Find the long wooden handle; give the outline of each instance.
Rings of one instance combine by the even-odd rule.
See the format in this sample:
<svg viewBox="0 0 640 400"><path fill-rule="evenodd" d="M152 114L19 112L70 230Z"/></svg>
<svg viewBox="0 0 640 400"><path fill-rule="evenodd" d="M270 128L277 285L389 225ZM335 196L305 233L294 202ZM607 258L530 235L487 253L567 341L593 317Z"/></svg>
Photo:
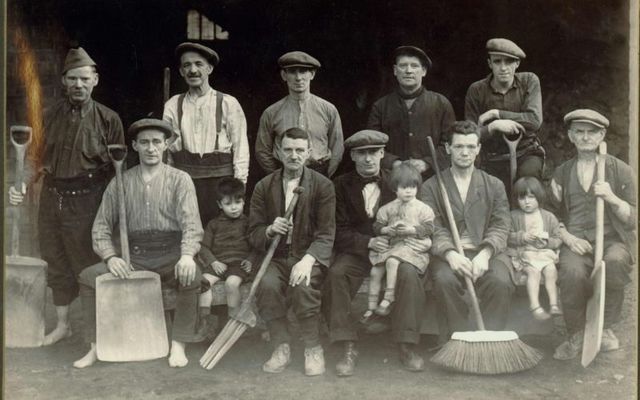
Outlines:
<svg viewBox="0 0 640 400"><path fill-rule="evenodd" d="M508 139L506 135L503 135L503 138L507 145L509 153L510 167L510 190L512 191L515 180L517 173L517 147L522 137L522 133L519 133L516 139L512 140Z"/></svg>
<svg viewBox="0 0 640 400"><path fill-rule="evenodd" d="M32 137L32 128L27 126L10 126L10 140L15 150L16 156L15 176L14 187L16 191L21 192L24 178L24 162L27 149ZM19 255L20 240L19 223L21 219L21 208L17 207L11 207L14 211L12 220L11 239L11 244L10 255L15 256Z"/></svg>
<svg viewBox="0 0 640 400"><path fill-rule="evenodd" d="M594 268L592 271L591 277L593 277L600 265L603 258L604 236L604 200L600 197L596 197L596 221L595 240L594 263ZM607 152L607 146L605 142L601 142L599 146L599 156L597 162L597 182L605 182L605 160Z"/></svg>
<svg viewBox="0 0 640 400"><path fill-rule="evenodd" d="M434 145L431 137L427 137L428 145L434 161L434 168L438 185L439 192L441 196L445 210L449 227L452 234L454 244L458 253L464 255L464 251L462 247L458 230L455 221L446 189L443 182L439 168L437 164L436 153ZM473 284L470 278L465 273L464 277L466 286L471 298L473 313L479 330L485 330L484 322L481 314L479 305Z"/></svg>
<svg viewBox="0 0 640 400"><path fill-rule="evenodd" d="M170 96L170 69L169 67L165 67L163 73L163 102L165 103L169 100Z"/></svg>
<svg viewBox="0 0 640 400"><path fill-rule="evenodd" d="M265 273L270 262L281 239L282 235L276 234L271 242L267 252L253 281L247 299L252 299L254 296L260 281ZM299 196L304 190L301 186L294 189L293 196L290 203L285 212L284 218L288 220L292 216L299 198Z"/></svg>
<svg viewBox="0 0 640 400"><path fill-rule="evenodd" d="M124 188L122 176L122 168L127 149L125 145L113 144L107 146L109 155L113 163L116 174L116 188L118 201L119 221L119 227L121 246L121 256L129 266L130 264L130 255L128 237L125 198Z"/></svg>

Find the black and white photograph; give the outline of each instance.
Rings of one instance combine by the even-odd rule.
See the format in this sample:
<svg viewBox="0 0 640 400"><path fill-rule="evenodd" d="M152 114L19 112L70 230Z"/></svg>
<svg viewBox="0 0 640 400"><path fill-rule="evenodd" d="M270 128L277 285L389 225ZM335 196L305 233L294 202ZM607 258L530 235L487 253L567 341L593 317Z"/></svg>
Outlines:
<svg viewBox="0 0 640 400"><path fill-rule="evenodd" d="M2 398L7 400L136 399L464 400L635 399L638 395L638 266L639 0L349 0L6 0L4 6L4 245Z"/></svg>

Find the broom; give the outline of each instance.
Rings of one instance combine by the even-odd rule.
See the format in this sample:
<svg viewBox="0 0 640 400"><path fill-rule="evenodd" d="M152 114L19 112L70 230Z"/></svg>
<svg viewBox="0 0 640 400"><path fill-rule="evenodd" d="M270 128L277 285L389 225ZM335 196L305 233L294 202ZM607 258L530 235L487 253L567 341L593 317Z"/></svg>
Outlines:
<svg viewBox="0 0 640 400"><path fill-rule="evenodd" d="M449 342L445 344L439 352L432 357L431 361L438 365L454 370L466 373L485 374L497 374L518 372L534 367L542 358L542 354L538 351L519 340L517 333L510 331L486 331L472 281L468 276L464 275L467 290L471 298L473 312L477 325L478 331L454 332ZM436 154L432 139L428 137L428 143L433 159L438 188L445 210L447 219L456 249L460 254L464 254L459 235L449 200L437 163Z"/></svg>
<svg viewBox="0 0 640 400"><path fill-rule="evenodd" d="M207 350L200 360L200 364L203 368L211 370L246 330L249 326L254 327L257 321L257 317L251 308L257 288L261 280L264 275L278 245L281 239L281 235L276 235L271 242L266 255L261 264L257 274L252 284L248 295L241 305L238 312L230 318L225 326ZM290 203L285 212L284 218L289 219L293 213L300 193L305 190L301 187L294 188L294 193Z"/></svg>

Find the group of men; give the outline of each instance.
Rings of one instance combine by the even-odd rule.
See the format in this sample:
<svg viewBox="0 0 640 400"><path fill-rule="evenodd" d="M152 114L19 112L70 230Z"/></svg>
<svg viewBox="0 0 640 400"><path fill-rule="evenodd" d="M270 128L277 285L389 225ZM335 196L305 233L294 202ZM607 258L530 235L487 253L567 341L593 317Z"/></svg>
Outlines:
<svg viewBox="0 0 640 400"><path fill-rule="evenodd" d="M399 88L373 104L367 128L344 140L338 110L330 103L312 94L309 86L321 64L316 58L299 51L287 53L277 61L289 94L263 111L256 140L255 157L267 174L252 191L249 218L249 241L255 249L265 252L275 234L283 237L260 285L257 300L260 317L266 322L275 351L262 370L280 373L290 361L291 343L286 314L291 305L305 349L305 374L318 376L326 370L319 334L320 315L324 314L331 341L345 348L335 370L339 376L353 375L358 358L357 327L351 314L351 302L370 269L369 250L386 251L390 240L373 232L376 209L395 198L389 187L389 171L404 160L410 162L426 178L418 197L433 208L436 216L431 263L426 275L404 262L398 268L396 298L390 315L391 339L398 344L401 364L410 371L422 371L425 363L416 350L425 307L425 281L432 279L442 343L454 332L469 330L462 276L474 279L487 329L503 330L515 287L510 277L508 261L501 257L510 227L507 189L511 181L506 139L520 138L515 153L518 176L541 176L545 154L536 135L542 123L540 83L535 74L515 72L525 54L515 43L501 38L487 41L489 76L470 85L465 102L465 121L457 122L450 102L440 94L427 90L422 83L433 62L418 47L404 46L395 49L393 70ZM86 338L92 349L73 365L82 368L95 363L95 278L108 272L125 280L133 269L150 269L160 274L163 285L178 289L169 363L172 367L186 366L185 344L199 341L197 298L200 287L200 270L194 259L203 236L203 226L217 214L215 195L217 181L230 175L246 183L250 156L245 115L236 98L210 88L209 77L220 60L216 51L196 43L181 43L176 49L180 73L189 89L166 102L162 120L142 119L128 128L127 141L138 154L141 164L123 173L130 247L134 249L130 266L123 260L114 240L118 225L117 196L107 145L126 143L122 124L116 113L90 98L98 79L96 64L82 48L69 50L61 79L67 95L46 116L42 190L38 220L41 256L49 263L48 277L58 317L57 327L45 337L46 346L71 335L68 305L81 294ZM605 252L607 275L604 350L618 349L617 339L608 328L619 318L625 284L631 271L636 200L633 172L627 164L608 155L605 182L595 182L596 151L610 122L593 110L576 110L564 116L569 138L577 150L577 156L556 169L550 186L553 200L564 213L563 247L560 253L559 284L569 338L556 351L556 358L569 359L579 355L593 260L595 196L605 199ZM427 136L438 146L438 165L447 167L442 174L457 226L465 242L464 255L456 250L433 172L435 165L427 146ZM356 169L330 181L347 151ZM297 186L303 187L291 220L282 218ZM406 239L406 244L417 251L429 250L428 240ZM10 203L22 203L25 191L10 189ZM475 168L480 156L482 169Z"/></svg>

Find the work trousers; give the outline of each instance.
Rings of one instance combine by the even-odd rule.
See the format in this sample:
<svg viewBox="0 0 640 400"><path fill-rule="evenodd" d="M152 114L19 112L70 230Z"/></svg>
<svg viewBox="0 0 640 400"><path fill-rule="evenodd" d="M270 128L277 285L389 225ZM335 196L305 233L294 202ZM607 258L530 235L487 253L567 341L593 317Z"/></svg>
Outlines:
<svg viewBox="0 0 640 400"><path fill-rule="evenodd" d="M64 189L56 189L51 180L45 179L40 198L38 218L38 231L41 256L48 263L47 274L48 285L52 290L54 306L67 306L78 296L79 289L78 282L78 276L83 269L100 261L99 257L95 254L92 248L91 233L92 226L106 186L106 181L102 180L86 186L81 184L76 188L71 185Z"/></svg>
<svg viewBox="0 0 640 400"><path fill-rule="evenodd" d="M180 247L179 242L168 247L162 245L150 238L149 247L144 247L140 245L132 246L131 263L135 270L146 270L155 272L160 275L162 288L173 288L177 290L176 306L173 318L171 337L174 341L185 342L199 342L202 338L197 335L198 321L198 298L200 290L201 274L198 267L196 271L196 277L190 285L182 286L175 277L175 266L180 257ZM84 336L87 343L96 343L96 296L95 289L97 277L103 274L110 273L104 262L100 262L85 269L80 275L79 279L85 329Z"/></svg>
<svg viewBox="0 0 640 400"><path fill-rule="evenodd" d="M317 263L312 267L310 283L307 287L306 282L293 287L288 284L292 266L300 260L293 257L273 258L266 272L261 281L257 291L257 306L261 317L266 323L274 346L284 343L291 343L291 338L288 330L286 314L290 304L299 324L300 334L306 348L314 347L320 344L319 337L319 317L321 305L321 289L326 273L326 268Z"/></svg>
<svg viewBox="0 0 640 400"><path fill-rule="evenodd" d="M593 269L594 255L590 253L583 255L579 255L571 251L567 246L563 246L560 251L558 270L558 283L565 322L568 333L573 334L585 328L585 314L587 302L592 295L593 285L590 275ZM604 327L607 328L619 320L624 298L624 286L630 282L630 276L632 261L632 257L627 246L620 242L614 241L605 241L603 257L606 265L605 280L605 298Z"/></svg>
<svg viewBox="0 0 640 400"><path fill-rule="evenodd" d="M433 291L437 307L436 311L440 333L440 343L448 340L453 332L476 330L477 326L469 327L468 310L468 305L463 296L466 291L466 285L463 277L455 273L444 259L438 257L434 257L429 267L433 283ZM509 315L511 302L515 287L510 276L509 268L504 262L507 258L493 257L489 261L489 268L482 277L478 278L474 285L486 329L499 331L504 329ZM466 251L465 255L471 260L477 253Z"/></svg>
<svg viewBox="0 0 640 400"><path fill-rule="evenodd" d="M344 341L354 341L358 340L357 330L353 323L354 319L351 315L351 303L365 277L369 276L371 265L370 260L351 254L339 254L329 270L329 277L324 289L323 306L325 318L328 322L331 342ZM426 297L424 286L426 274L421 275L413 265L406 263L401 263L398 268L395 297L391 314L391 333L393 342L419 344L421 324L425 308Z"/></svg>

